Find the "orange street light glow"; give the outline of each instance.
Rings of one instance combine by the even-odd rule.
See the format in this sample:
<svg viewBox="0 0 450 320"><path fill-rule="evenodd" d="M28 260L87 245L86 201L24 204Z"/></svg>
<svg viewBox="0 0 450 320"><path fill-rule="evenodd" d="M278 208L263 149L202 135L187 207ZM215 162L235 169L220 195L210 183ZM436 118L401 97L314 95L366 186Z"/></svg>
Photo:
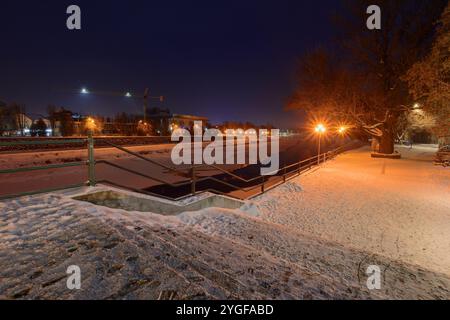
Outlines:
<svg viewBox="0 0 450 320"><path fill-rule="evenodd" d="M315 128L315 132L319 133L320 134L326 132L326 129L324 125L322 124L318 124Z"/></svg>
<svg viewBox="0 0 450 320"><path fill-rule="evenodd" d="M342 126L338 129L338 131L340 134L344 134L347 129L346 127Z"/></svg>
<svg viewBox="0 0 450 320"><path fill-rule="evenodd" d="M91 131L96 129L96 124L94 119L90 117L89 116L86 120L86 122L85 126L88 130L92 130Z"/></svg>

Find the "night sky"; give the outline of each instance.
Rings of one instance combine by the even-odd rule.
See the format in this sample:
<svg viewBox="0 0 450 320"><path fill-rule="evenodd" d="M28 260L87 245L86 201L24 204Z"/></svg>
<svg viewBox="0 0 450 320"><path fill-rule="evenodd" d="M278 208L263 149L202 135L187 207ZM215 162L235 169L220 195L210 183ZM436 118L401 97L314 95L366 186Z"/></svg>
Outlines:
<svg viewBox="0 0 450 320"><path fill-rule="evenodd" d="M306 51L333 40L334 29L329 17L339 8L339 1L324 0L318 1L255 1L251 0L165 1L77 1L19 1L1 0L0 8L0 101L24 103L28 112L46 114L47 104L56 104L84 114L113 115L120 111L135 113L142 112L142 101L119 96L83 95L78 93L82 87L101 92L131 92L141 95L145 87L149 87L153 95L167 96L164 106L170 108L172 112L206 116L214 123L227 120L250 121L261 124L271 123L281 127L296 127L301 120L301 114L284 112L283 107L293 88L297 57ZM82 31L69 31L66 27L66 8L72 4L80 5L82 12Z"/></svg>

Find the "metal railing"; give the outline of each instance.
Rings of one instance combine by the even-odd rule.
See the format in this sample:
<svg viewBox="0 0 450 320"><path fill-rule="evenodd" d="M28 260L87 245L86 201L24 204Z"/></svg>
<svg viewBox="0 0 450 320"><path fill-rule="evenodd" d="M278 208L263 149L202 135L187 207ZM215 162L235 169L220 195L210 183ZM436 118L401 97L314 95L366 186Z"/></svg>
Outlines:
<svg viewBox="0 0 450 320"><path fill-rule="evenodd" d="M142 173L132 169L124 167L106 160L100 160L96 164L104 164L115 168L156 182L161 184L175 188L190 185L190 193L180 197L172 197L165 195L138 189L132 188L107 180L102 180L98 183L108 184L113 186L160 197L172 200L178 200L207 191L240 199L245 199L257 196L266 192L298 176L312 168L334 157L348 148L355 143L348 144L335 149L300 161L283 167L270 173L275 175L259 175L252 178L246 179L234 173L219 166L207 164L193 165L189 168L184 170L172 167L129 150L125 148L111 143L107 143L111 146L131 155L150 163L176 173L181 176L186 177L186 181L176 183ZM211 168L229 176L229 177L246 184L254 184L248 187L243 187L236 184L219 179L213 176L199 177L197 173L202 168ZM229 192L224 192L216 188L208 188L198 191L197 186L204 181L212 181L236 191L240 191L242 196L234 195Z"/></svg>
<svg viewBox="0 0 450 320"><path fill-rule="evenodd" d="M59 164L51 164L43 166L35 166L0 170L0 174L10 174L53 169L61 168L85 166L87 163L89 167L91 173L92 167L92 162L95 160L92 160L90 165L86 162L81 161L75 162L71 162ZM53 140L31 141L20 141L8 142L0 141L0 146L13 146L42 145L76 144L85 143L90 139L72 139L68 140L63 139L59 140ZM17 197L36 194L56 191L65 189L72 188L80 187L86 185L86 183L80 183L78 184L66 185L62 187L48 188L31 191L23 192L19 193L0 196L0 200ZM95 181L94 174L91 176L89 175L88 181L92 181L92 177ZM93 148L93 141L92 136L90 140Z"/></svg>
<svg viewBox="0 0 450 320"><path fill-rule="evenodd" d="M159 177L152 176L120 165L107 160L95 160L95 140L90 133L86 139L66 140L23 141L17 142L0 142L0 146L39 144L87 144L87 161L83 161L21 168L0 170L0 174L8 174L72 167L87 166L87 181L83 183L48 189L43 189L4 196L0 196L0 200L5 199L54 191L85 186L94 186L99 183L106 184L142 193L173 200L177 200L206 191L221 194L240 199L250 198L262 194L287 181L300 175L311 168L332 158L347 149L349 145L342 146L336 149L285 166L271 173L272 175L258 175L252 178L246 179L230 171L215 165L204 164L191 166L187 169L179 169L149 158L108 141L102 141L110 146L135 157L186 178L187 180L179 182L171 182ZM96 176L96 167L99 163L122 171L154 181L160 184L175 188L185 186L190 186L190 193L176 198L143 190L121 185L115 182L105 179L97 181ZM212 176L200 177L197 172L203 168L211 168L220 172L239 182L249 186L244 187ZM228 188L234 191L225 192L213 187L198 191L197 185L205 181L211 181ZM241 194L232 194L237 190Z"/></svg>

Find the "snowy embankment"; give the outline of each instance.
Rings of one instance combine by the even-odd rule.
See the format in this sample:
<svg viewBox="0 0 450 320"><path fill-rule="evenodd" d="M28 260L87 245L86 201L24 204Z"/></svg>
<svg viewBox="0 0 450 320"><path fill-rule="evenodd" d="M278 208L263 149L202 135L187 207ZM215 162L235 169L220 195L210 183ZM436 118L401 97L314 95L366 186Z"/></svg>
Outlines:
<svg viewBox="0 0 450 320"><path fill-rule="evenodd" d="M99 187L16 199L0 203L0 296L7 298L72 298L101 299L105 298L150 299L175 297L181 299L221 298L274 299L377 299L385 298L406 299L450 299L450 279L448 257L450 230L450 205L448 195L450 172L432 166L428 159L431 152L402 150L404 160L388 160L370 159L366 149L347 153L313 171L248 202L243 208L236 210L212 208L170 216L108 208L73 200L72 195L106 189ZM66 288L66 270L69 265L79 265L83 274L81 290L71 291ZM367 290L365 269L372 264L380 266L382 273L381 290Z"/></svg>

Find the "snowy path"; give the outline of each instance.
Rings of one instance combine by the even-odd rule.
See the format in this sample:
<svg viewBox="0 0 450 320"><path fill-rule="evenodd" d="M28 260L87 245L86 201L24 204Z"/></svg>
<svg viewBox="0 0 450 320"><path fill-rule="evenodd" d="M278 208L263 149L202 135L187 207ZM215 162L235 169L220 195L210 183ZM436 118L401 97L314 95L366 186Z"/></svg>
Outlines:
<svg viewBox="0 0 450 320"><path fill-rule="evenodd" d="M417 171L410 172L400 164L387 161L382 175L379 160L371 160L364 149L345 154L306 176L302 176L253 200L259 210L248 204L240 210L211 208L172 216L163 216L145 212L129 212L72 200L73 194L103 190L105 186L22 198L0 202L0 298L27 299L39 298L56 299L147 299L168 298L174 294L177 299L233 298L263 299L450 299L450 279L447 262L449 229L449 200L441 195L448 190L449 172L428 163L429 151L413 152L401 162ZM379 265L382 271L382 290L367 290L365 270L371 264ZM82 269L82 289L71 291L66 288L66 267L77 264ZM378 191L380 198L386 201L385 205L377 205L374 191ZM391 195L398 183L404 187ZM414 192L416 187L423 191L420 197ZM377 186L382 178L386 187ZM401 212L400 208L416 211ZM393 205L396 210L386 210Z"/></svg>
<svg viewBox="0 0 450 320"><path fill-rule="evenodd" d="M260 208L261 216L264 220L293 227L302 233L340 243L346 246L375 253L450 275L450 169L432 165L435 149L418 146L412 149L398 147L404 159L395 160L371 159L366 148L344 154L324 165L319 169L295 179L292 183L273 190L255 200Z"/></svg>

